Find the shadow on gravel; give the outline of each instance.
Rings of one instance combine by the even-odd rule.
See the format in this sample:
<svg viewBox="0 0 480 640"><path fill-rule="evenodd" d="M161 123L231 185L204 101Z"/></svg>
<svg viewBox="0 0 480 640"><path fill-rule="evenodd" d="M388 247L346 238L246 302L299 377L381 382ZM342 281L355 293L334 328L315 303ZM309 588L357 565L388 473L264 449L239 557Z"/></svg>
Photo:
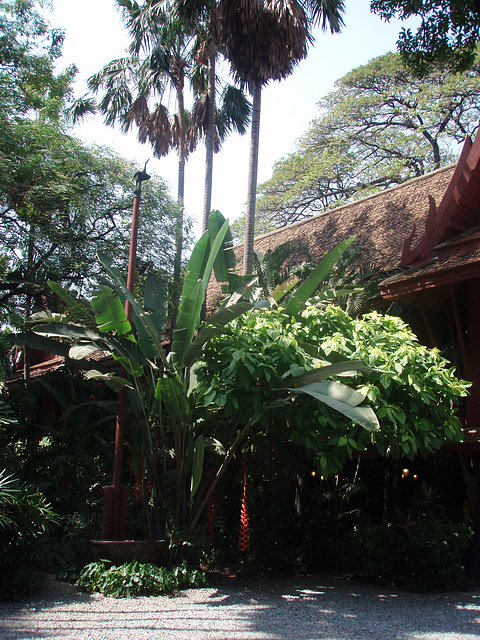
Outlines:
<svg viewBox="0 0 480 640"><path fill-rule="evenodd" d="M224 596L210 606L238 608L238 615L243 621L243 627L252 634L281 640L306 639L345 640L421 640L446 638L450 639L476 640L480 639L480 590L442 594L420 594L399 592L328 576L273 581L235 583L226 589L219 588L215 597Z"/></svg>
<svg viewBox="0 0 480 640"><path fill-rule="evenodd" d="M443 594L416 594L383 590L378 587L327 576L297 578L261 579L255 578L227 580L212 588L183 593L176 597L160 597L118 600L77 593L73 588L50 592L20 603L0 603L0 640L38 640L55 638L73 640L161 639L244 640L478 640L480 636L480 591Z"/></svg>

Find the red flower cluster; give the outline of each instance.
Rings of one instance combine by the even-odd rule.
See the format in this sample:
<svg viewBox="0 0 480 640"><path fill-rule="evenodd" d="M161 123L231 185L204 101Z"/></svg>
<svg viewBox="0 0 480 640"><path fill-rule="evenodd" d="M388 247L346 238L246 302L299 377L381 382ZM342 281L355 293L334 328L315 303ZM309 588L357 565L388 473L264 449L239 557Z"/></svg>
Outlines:
<svg viewBox="0 0 480 640"><path fill-rule="evenodd" d="M249 548L249 522L247 504L247 473L246 464L243 459L244 478L244 482L242 498L240 518L240 522L239 539L238 545L239 547L239 551L244 552Z"/></svg>

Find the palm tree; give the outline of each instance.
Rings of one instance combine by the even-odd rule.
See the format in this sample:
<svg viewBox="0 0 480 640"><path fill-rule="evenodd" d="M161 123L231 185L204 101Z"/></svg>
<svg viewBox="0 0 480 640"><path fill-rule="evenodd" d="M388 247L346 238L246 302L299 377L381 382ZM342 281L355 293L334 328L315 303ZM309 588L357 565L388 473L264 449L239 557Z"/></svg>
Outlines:
<svg viewBox="0 0 480 640"><path fill-rule="evenodd" d="M148 20L138 4L129 0L116 0L124 11L126 25L132 38L128 57L111 62L89 79L89 89L95 93L104 92L98 108L104 115L107 126L119 122L123 131L127 132L134 123L137 127L139 142L151 144L154 156L161 157L176 149L178 156L178 175L177 194L178 212L173 280L176 298L180 290L183 235L183 222L185 179L185 163L189 151L193 150L194 142L188 138L188 115L185 110L184 100L185 82L192 70L194 59L191 35L181 23L158 19L154 22ZM176 95L176 113L170 115L167 108L162 102L171 87Z"/></svg>
<svg viewBox="0 0 480 640"><path fill-rule="evenodd" d="M262 87L272 80L280 80L291 74L297 63L307 55L308 45L312 42L311 25L319 25L324 31L328 26L332 33L340 31L343 24L344 0L240 0L236 3L229 0L219 0L215 9L214 23L217 42L220 50L230 62L237 79L249 85L253 98L252 122L244 252L243 274L252 272L256 191L257 180L261 101Z"/></svg>
<svg viewBox="0 0 480 640"><path fill-rule="evenodd" d="M265 251L259 250L255 250L253 254L253 265L258 287L261 291L261 295L266 298L271 295L275 288L288 280L293 276L298 275L292 271L301 263L310 262L312 259L306 242L299 238L288 240L272 249ZM313 270L314 264L308 274ZM300 282L300 277L295 280Z"/></svg>
<svg viewBox="0 0 480 640"><path fill-rule="evenodd" d="M202 231L207 230L211 206L213 175L213 155L220 150L223 140L234 130L242 135L246 132L250 119L251 106L242 89L231 85L225 85L221 97L221 105L218 109L216 99L218 79L216 72L217 49L213 24L214 10L219 0L147 0L143 10L150 21L165 20L165 16L184 25L191 32L196 34L197 40L195 60L198 64L192 76L192 84L196 98L192 113L191 132L194 137L204 136L206 152L204 201L202 221Z"/></svg>

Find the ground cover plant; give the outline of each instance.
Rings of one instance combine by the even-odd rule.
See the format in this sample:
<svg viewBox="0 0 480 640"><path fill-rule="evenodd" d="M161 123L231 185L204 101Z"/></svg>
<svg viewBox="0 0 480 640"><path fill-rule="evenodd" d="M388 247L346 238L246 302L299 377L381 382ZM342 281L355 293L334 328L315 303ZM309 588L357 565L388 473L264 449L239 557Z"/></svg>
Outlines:
<svg viewBox="0 0 480 640"><path fill-rule="evenodd" d="M184 563L174 567L161 567L146 563L146 564L135 561L118 566L102 561L89 564L84 567L76 584L82 590L88 593L98 592L106 596L117 598L145 596L167 595L183 589L204 587L208 584L207 575L201 570L189 567Z"/></svg>

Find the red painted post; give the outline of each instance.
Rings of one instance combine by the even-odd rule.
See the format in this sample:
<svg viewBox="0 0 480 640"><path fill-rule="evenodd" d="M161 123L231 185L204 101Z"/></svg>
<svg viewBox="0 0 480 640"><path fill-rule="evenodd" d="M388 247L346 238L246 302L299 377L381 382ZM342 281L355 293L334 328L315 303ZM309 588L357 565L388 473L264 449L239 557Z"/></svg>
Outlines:
<svg viewBox="0 0 480 640"><path fill-rule="evenodd" d="M122 470L127 394L125 387L120 390L118 397L118 404L115 433L115 443L112 487L104 487L104 497L102 521L102 539L124 540L126 529L126 514L127 492L121 483ZM146 162L144 170L135 174L137 185L134 197L131 235L127 276L127 289L133 294L134 290L136 257L137 253L139 214L141 195L141 182L150 178L146 171ZM125 313L130 323L132 319L132 307L128 299L125 304Z"/></svg>

